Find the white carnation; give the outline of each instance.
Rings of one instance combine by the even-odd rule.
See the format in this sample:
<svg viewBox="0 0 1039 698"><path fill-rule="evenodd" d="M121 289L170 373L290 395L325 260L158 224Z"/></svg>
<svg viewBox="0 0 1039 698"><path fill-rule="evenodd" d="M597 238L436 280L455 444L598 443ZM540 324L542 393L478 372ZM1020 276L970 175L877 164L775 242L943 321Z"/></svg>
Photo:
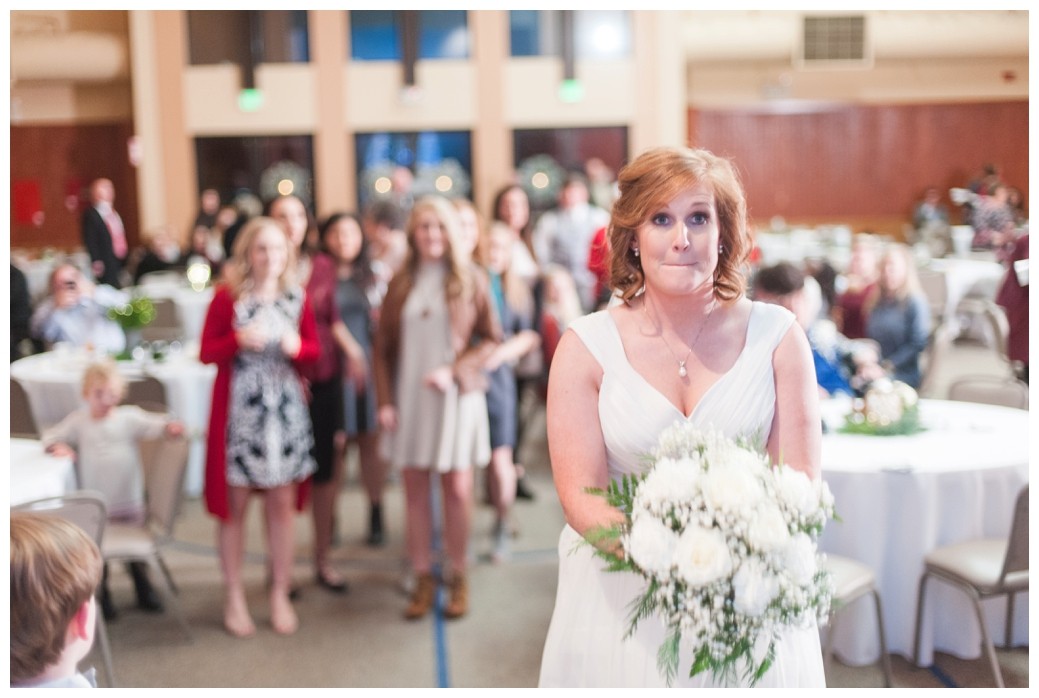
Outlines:
<svg viewBox="0 0 1039 698"><path fill-rule="evenodd" d="M790 536L786 521L781 511L773 502L765 501L752 513L747 532L747 541L753 551L767 553L781 548L788 543Z"/></svg>
<svg viewBox="0 0 1039 698"><path fill-rule="evenodd" d="M794 584L802 586L809 584L817 571L815 544L807 534L799 533L791 537L790 542L784 552L784 568L787 574Z"/></svg>
<svg viewBox="0 0 1039 698"><path fill-rule="evenodd" d="M779 585L777 580L768 568L757 557L749 557L742 563L733 578L734 607L737 612L756 617L761 615L779 592Z"/></svg>
<svg viewBox="0 0 1039 698"><path fill-rule="evenodd" d="M693 587L703 586L725 577L731 573L733 565L729 549L723 536L718 531L693 526L686 529L679 537L675 550L675 565L678 575Z"/></svg>
<svg viewBox="0 0 1039 698"><path fill-rule="evenodd" d="M651 516L638 516L633 520L628 541L627 551L631 558L640 568L653 575L660 577L667 575L671 570L675 550L678 540L678 535L659 520Z"/></svg>

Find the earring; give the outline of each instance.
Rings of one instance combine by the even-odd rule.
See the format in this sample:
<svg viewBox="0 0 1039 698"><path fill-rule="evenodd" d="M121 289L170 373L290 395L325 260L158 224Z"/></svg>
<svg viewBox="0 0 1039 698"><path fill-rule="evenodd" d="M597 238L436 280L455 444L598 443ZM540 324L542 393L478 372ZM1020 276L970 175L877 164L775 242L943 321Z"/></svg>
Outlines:
<svg viewBox="0 0 1039 698"><path fill-rule="evenodd" d="M724 247L721 243L720 245L719 243L718 250L719 255L723 254L724 252Z"/></svg>
<svg viewBox="0 0 1039 698"><path fill-rule="evenodd" d="M636 258L640 256L640 253L639 248L635 247L637 248L633 248L633 251L634 255Z"/></svg>

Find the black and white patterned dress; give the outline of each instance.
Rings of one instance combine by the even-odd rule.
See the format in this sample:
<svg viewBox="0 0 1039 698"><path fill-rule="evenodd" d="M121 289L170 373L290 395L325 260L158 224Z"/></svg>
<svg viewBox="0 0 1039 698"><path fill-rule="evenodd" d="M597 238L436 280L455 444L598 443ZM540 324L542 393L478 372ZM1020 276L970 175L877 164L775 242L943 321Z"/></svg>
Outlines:
<svg viewBox="0 0 1039 698"><path fill-rule="evenodd" d="M235 357L230 392L227 434L227 483L235 487L272 488L303 480L315 470L316 464L310 453L313 439L309 415L301 383L293 365L280 349L280 338L287 333L298 331L303 305L303 291L293 288L272 302L261 302L247 294L239 298L234 305L234 326L236 330L257 320L267 329L269 339L265 348L258 352L240 349Z"/></svg>

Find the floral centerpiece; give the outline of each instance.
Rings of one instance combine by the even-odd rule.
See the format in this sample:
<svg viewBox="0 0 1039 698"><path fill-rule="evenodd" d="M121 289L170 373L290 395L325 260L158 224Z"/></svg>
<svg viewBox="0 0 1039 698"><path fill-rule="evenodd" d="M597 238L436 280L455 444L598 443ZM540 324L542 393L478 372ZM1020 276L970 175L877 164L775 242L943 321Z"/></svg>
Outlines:
<svg viewBox="0 0 1039 698"><path fill-rule="evenodd" d="M110 308L107 314L109 318L117 322L122 328L126 336L127 349L117 358L124 359L131 358L133 348L140 343L140 330L154 320L156 313L153 302L145 296L133 296L130 301L123 305Z"/></svg>
<svg viewBox="0 0 1039 698"><path fill-rule="evenodd" d="M691 638L695 646L689 676L710 670L715 680L732 686L743 680L754 686L764 675L775 659L775 644L785 627L801 625L827 615L833 591L829 574L821 567L815 544L827 520L833 516L833 499L826 484L786 465L772 465L765 454L743 442L679 422L663 432L647 472L612 481L606 491L594 490L626 515L621 524L596 531L589 538L599 556L609 562L607 570L632 572L644 578L643 593L632 602L627 636L632 634L641 620L657 614L666 624L666 638L658 653L658 667L670 686L678 671L681 637Z"/></svg>
<svg viewBox="0 0 1039 698"><path fill-rule="evenodd" d="M873 381L866 390L863 397L854 402L852 410L846 417L841 432L848 433L880 436L909 435L922 431L924 427L920 424L918 395L912 387L905 383L884 378Z"/></svg>

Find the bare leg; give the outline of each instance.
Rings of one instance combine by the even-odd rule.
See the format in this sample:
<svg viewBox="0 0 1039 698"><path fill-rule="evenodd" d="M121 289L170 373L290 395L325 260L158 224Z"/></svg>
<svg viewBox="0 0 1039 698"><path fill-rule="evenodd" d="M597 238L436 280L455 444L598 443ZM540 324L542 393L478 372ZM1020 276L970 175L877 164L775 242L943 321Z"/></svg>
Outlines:
<svg viewBox="0 0 1039 698"><path fill-rule="evenodd" d="M293 634L298 627L298 619L289 598L294 549L294 510L296 490L294 483L266 490L265 495L265 508L269 556L271 561L272 577L270 590L271 620L274 630L281 634Z"/></svg>
<svg viewBox="0 0 1039 698"><path fill-rule="evenodd" d="M408 555L414 572L421 575L431 572L432 567L431 543L432 529L432 512L430 500L431 474L428 469L408 467L402 470L406 507L406 539Z"/></svg>
<svg viewBox="0 0 1039 698"><path fill-rule="evenodd" d="M508 558L508 526L509 514L515 501L517 489L517 468L513 461L513 448L507 445L498 447L493 450L488 474L492 501L495 507L497 516L493 536L493 544L492 559L496 562L501 562Z"/></svg>
<svg viewBox="0 0 1039 698"><path fill-rule="evenodd" d="M441 482L443 494L444 528L444 543L446 552L454 575L463 575L466 568L468 541L471 520L473 477L472 468L463 470L455 470L441 474Z"/></svg>
<svg viewBox="0 0 1039 698"><path fill-rule="evenodd" d="M361 479L370 504L377 504L381 502L381 496L385 485L386 475L386 465L378 456L377 447L377 433L364 433L356 436L355 440L358 446L358 452Z"/></svg>
<svg viewBox="0 0 1039 698"><path fill-rule="evenodd" d="M489 475L492 502L496 510L498 520L502 525L507 521L510 510L515 500L517 469L513 461L513 449L509 446L500 446L492 451Z"/></svg>
<svg viewBox="0 0 1039 698"><path fill-rule="evenodd" d="M248 611L241 574L245 546L244 523L250 489L228 486L229 519L220 521L218 532L218 546L221 566L224 577L226 593L224 613L224 627L232 635L238 637L247 637L255 633L255 625Z"/></svg>
<svg viewBox="0 0 1039 698"><path fill-rule="evenodd" d="M329 565L328 557L332 543L334 513L337 496L340 489L344 465L345 437L341 432L336 435L332 477L329 481L320 483L314 482L312 486L312 509L314 529L314 559L316 576L332 584L341 583L343 578Z"/></svg>

